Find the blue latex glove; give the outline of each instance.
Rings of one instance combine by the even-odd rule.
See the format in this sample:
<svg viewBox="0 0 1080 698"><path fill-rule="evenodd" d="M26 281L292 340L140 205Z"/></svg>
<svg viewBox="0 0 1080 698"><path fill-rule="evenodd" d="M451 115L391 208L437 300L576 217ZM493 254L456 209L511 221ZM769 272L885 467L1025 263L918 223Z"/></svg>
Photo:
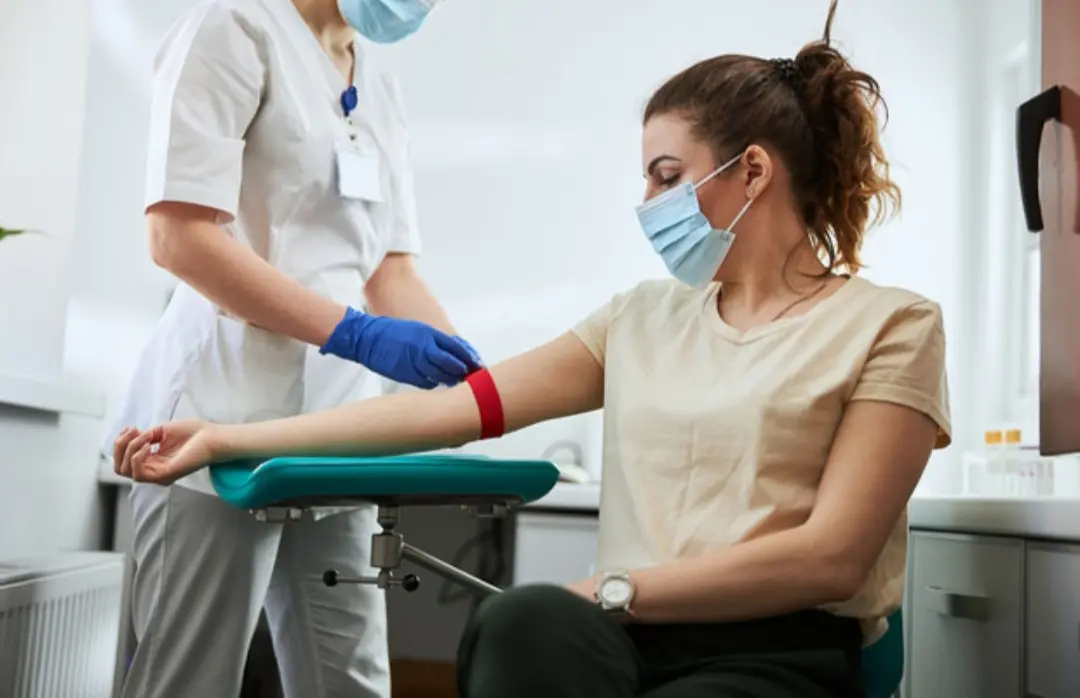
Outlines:
<svg viewBox="0 0 1080 698"><path fill-rule="evenodd" d="M414 321L369 315L349 307L345 316L320 351L361 364L376 373L395 381L426 389L459 383L469 374L484 367L474 348L464 340L444 333L426 324Z"/></svg>

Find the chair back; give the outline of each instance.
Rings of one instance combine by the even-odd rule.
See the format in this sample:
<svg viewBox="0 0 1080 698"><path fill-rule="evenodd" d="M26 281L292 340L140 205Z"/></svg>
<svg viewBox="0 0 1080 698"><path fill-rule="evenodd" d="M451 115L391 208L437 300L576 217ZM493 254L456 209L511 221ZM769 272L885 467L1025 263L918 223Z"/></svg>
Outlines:
<svg viewBox="0 0 1080 698"><path fill-rule="evenodd" d="M905 659L902 610L897 610L888 619L888 629L885 635L863 650L862 665L866 698L892 698L897 694L904 671Z"/></svg>

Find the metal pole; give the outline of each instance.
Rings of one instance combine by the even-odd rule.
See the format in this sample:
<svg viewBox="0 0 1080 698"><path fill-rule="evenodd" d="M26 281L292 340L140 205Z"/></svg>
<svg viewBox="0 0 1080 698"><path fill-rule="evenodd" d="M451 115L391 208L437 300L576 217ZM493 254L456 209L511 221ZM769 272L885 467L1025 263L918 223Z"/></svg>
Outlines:
<svg viewBox="0 0 1080 698"><path fill-rule="evenodd" d="M451 580L479 594L486 596L501 593L501 589L455 567L431 555L404 542L401 550L403 558L412 562L436 574Z"/></svg>

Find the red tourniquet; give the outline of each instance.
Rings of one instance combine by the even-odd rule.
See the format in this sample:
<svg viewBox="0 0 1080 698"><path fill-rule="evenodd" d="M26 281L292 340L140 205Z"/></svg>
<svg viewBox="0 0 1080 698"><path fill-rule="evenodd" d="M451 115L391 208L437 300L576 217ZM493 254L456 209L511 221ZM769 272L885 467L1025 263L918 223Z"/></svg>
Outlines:
<svg viewBox="0 0 1080 698"><path fill-rule="evenodd" d="M466 380L472 391L479 410L481 423L481 439L497 438L505 434L505 419L500 395L488 369L484 368L469 375Z"/></svg>

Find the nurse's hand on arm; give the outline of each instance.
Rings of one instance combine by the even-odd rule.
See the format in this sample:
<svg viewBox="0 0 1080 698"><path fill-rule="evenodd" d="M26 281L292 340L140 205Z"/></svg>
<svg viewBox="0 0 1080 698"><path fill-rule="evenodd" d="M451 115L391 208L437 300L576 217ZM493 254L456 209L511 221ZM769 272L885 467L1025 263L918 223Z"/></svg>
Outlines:
<svg viewBox="0 0 1080 698"><path fill-rule="evenodd" d="M404 252L390 252L382 261L376 271L365 285L365 295L369 309L376 315L415 321L433 327L454 338L454 350L465 348L467 359L461 358L470 372L481 367L483 363L475 349L457 334L445 310L417 270L413 254Z"/></svg>
<svg viewBox="0 0 1080 698"><path fill-rule="evenodd" d="M117 473L138 481L167 484L210 463L243 458L263 458L286 454L296 456L341 455L348 456L387 455L457 446L480 438L481 423L476 401L468 385L461 385L450 390L426 393L412 392L386 396L297 417L243 425L214 425L198 421L172 422L141 432L135 429L124 430L113 445ZM603 368L577 336L568 333L552 342L490 368L502 401L507 433L538 422L599 409L603 402Z"/></svg>

